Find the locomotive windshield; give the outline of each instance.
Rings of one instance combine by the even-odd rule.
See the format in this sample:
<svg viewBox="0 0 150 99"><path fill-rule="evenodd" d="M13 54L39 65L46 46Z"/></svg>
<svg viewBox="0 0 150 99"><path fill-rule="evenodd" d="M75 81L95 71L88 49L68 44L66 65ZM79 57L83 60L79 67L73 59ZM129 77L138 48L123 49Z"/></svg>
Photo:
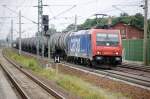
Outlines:
<svg viewBox="0 0 150 99"><path fill-rule="evenodd" d="M119 37L118 36L120 35L116 34L104 33L97 33L96 38L96 45L99 46L117 46L119 43Z"/></svg>

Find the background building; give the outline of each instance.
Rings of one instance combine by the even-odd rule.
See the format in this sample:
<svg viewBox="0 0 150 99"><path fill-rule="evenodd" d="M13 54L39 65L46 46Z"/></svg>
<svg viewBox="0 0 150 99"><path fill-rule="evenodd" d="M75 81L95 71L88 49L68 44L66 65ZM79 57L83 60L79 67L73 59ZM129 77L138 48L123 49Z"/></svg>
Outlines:
<svg viewBox="0 0 150 99"><path fill-rule="evenodd" d="M112 29L119 29L121 33L122 37L122 39L143 39L144 35L144 30L134 26L126 24L122 22L119 22L112 26Z"/></svg>

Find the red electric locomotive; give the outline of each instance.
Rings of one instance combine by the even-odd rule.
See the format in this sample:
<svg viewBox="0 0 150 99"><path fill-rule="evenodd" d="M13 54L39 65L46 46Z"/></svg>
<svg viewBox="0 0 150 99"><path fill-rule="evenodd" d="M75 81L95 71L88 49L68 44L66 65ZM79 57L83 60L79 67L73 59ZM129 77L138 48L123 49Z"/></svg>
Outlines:
<svg viewBox="0 0 150 99"><path fill-rule="evenodd" d="M114 66L115 66L122 63L122 42L120 32L119 30L105 29L91 29L89 30L82 30L77 32L73 32L70 34L69 35L67 41L67 45L66 49L67 53L67 58L75 63L83 64L87 64L93 67L97 66L100 67L105 67L100 65L103 64L110 64ZM110 67L112 66L108 65L106 65Z"/></svg>
<svg viewBox="0 0 150 99"><path fill-rule="evenodd" d="M103 29L93 29L89 32L91 32L91 36L92 48L92 53L93 59L92 59L94 63L100 64L105 63L110 63L115 65L123 63L122 62L122 42L120 32L119 30Z"/></svg>

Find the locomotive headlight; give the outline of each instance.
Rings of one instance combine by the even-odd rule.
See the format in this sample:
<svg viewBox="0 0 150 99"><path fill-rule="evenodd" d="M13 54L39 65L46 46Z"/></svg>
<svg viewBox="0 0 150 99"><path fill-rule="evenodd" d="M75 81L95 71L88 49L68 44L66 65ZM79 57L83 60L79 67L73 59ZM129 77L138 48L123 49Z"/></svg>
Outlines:
<svg viewBox="0 0 150 99"><path fill-rule="evenodd" d="M114 53L117 55L119 55L119 52Z"/></svg>
<svg viewBox="0 0 150 99"><path fill-rule="evenodd" d="M97 50L97 54L100 54L99 50L98 52Z"/></svg>
<svg viewBox="0 0 150 99"><path fill-rule="evenodd" d="M98 52L97 50L97 54L100 55L103 53L99 51Z"/></svg>

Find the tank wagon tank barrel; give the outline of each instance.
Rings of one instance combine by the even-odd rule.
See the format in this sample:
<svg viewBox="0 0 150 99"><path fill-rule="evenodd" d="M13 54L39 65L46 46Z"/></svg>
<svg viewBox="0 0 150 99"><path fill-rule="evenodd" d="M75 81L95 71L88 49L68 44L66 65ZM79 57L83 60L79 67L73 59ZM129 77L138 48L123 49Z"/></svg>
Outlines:
<svg viewBox="0 0 150 99"><path fill-rule="evenodd" d="M55 54L59 54L57 53L61 54L62 55L60 56L65 55L67 54L66 49L67 51L67 40L70 34L71 33L53 33L50 37L50 41L49 39L50 44L50 48L52 56Z"/></svg>

